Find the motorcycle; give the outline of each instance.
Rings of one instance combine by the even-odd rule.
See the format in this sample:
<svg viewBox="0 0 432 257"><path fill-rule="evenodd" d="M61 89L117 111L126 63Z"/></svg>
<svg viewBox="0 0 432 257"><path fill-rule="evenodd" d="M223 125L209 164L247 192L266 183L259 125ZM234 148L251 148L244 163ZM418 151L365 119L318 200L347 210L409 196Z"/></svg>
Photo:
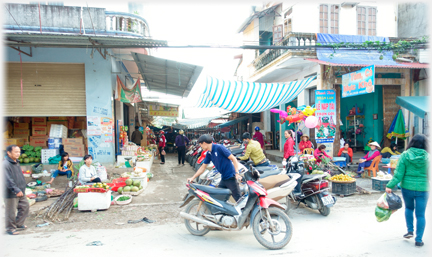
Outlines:
<svg viewBox="0 0 432 257"><path fill-rule="evenodd" d="M180 212L180 216L185 219L185 226L190 233L197 236L202 236L208 233L212 229L230 231L237 231L241 230L245 227L251 226L255 237L260 244L269 249L276 250L284 247L291 241L293 228L290 219L284 212L285 208L275 201L267 197L268 193L258 181L260 175L258 171L252 167L251 162L247 162L249 168L244 174L243 180L246 182L248 192L244 195L234 204L227 201L231 195L230 189L222 189L191 183L187 183L188 193L183 200L184 201L180 208L187 206L184 212Z"/></svg>
<svg viewBox="0 0 432 257"><path fill-rule="evenodd" d="M303 175L300 182L301 184L301 195L294 195L294 191L290 193L289 197L294 203L298 203L297 206L301 203L313 210L318 210L321 215L326 216L330 215L330 209L336 202L336 198L331 195L329 191L329 181L324 178L329 174L316 174L312 175ZM304 170L298 161L297 157L293 157L288 160L286 170L287 168L287 174L293 174L293 172L301 174L304 174Z"/></svg>

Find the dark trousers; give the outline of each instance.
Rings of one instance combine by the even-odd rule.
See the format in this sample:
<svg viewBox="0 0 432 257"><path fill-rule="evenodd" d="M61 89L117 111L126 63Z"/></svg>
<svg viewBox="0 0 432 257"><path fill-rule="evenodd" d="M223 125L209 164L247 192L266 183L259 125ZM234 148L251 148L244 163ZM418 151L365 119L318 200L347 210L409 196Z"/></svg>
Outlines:
<svg viewBox="0 0 432 257"><path fill-rule="evenodd" d="M343 153L342 152L341 157L344 157L346 160L346 164L349 164L351 162L350 157L347 153Z"/></svg>
<svg viewBox="0 0 432 257"><path fill-rule="evenodd" d="M178 152L178 164L184 164L185 160L186 148L186 146L178 146L177 150Z"/></svg>
<svg viewBox="0 0 432 257"><path fill-rule="evenodd" d="M389 158L393 155L391 153L387 152L385 153L383 153L381 154L382 158Z"/></svg>
<svg viewBox="0 0 432 257"><path fill-rule="evenodd" d="M26 218L28 217L29 211L30 206L26 196L22 196L24 197L10 198L5 198L5 218L6 226L5 226L7 231L12 231L16 230L17 227L22 227L24 224Z"/></svg>
<svg viewBox="0 0 432 257"><path fill-rule="evenodd" d="M359 163L358 168L357 174L358 173L362 173L364 170L364 168L369 167L372 163L372 161L365 161L367 162Z"/></svg>
<svg viewBox="0 0 432 257"><path fill-rule="evenodd" d="M239 185L235 177L233 177L226 180L221 180L218 187L221 188L227 188L231 190L233 198L237 201L241 198L241 195Z"/></svg>
<svg viewBox="0 0 432 257"><path fill-rule="evenodd" d="M162 151L164 150L164 147L159 147L159 149L158 147L161 158L161 162L164 163L165 161L165 155L162 155Z"/></svg>
<svg viewBox="0 0 432 257"><path fill-rule="evenodd" d="M72 176L72 172L73 171L69 170L65 172L61 172L63 171L55 170L57 171L53 172L52 177L55 178L59 175L67 175L67 178L70 178Z"/></svg>

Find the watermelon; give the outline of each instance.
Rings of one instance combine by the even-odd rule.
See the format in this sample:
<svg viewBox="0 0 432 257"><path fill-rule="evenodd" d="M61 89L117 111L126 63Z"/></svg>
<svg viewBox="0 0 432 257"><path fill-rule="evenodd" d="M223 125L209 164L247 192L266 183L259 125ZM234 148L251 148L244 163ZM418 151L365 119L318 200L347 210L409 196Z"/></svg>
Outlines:
<svg viewBox="0 0 432 257"><path fill-rule="evenodd" d="M125 182L127 186L131 186L133 184L133 180L131 179L127 179Z"/></svg>
<svg viewBox="0 0 432 257"><path fill-rule="evenodd" d="M136 186L132 187L131 191L134 192L138 192L139 190L140 189Z"/></svg>
<svg viewBox="0 0 432 257"><path fill-rule="evenodd" d="M29 163L30 162L29 158L25 158L24 161L24 163Z"/></svg>
<svg viewBox="0 0 432 257"><path fill-rule="evenodd" d="M123 190L123 187L119 187L118 189L118 193L121 194L122 194Z"/></svg>
<svg viewBox="0 0 432 257"><path fill-rule="evenodd" d="M133 186L138 187L140 187L141 183L141 181L139 180L134 180L133 182Z"/></svg>
<svg viewBox="0 0 432 257"><path fill-rule="evenodd" d="M130 186L126 186L123 188L123 192L130 192L131 191L131 187Z"/></svg>

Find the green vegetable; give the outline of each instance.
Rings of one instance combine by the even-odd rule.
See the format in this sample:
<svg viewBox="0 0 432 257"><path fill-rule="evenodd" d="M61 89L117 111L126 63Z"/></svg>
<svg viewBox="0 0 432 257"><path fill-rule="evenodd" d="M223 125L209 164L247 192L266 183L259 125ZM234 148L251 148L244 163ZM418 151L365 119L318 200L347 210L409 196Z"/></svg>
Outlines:
<svg viewBox="0 0 432 257"><path fill-rule="evenodd" d="M39 147L35 147L34 150L37 154L39 152L40 153L42 149L42 147L38 146Z"/></svg>
<svg viewBox="0 0 432 257"><path fill-rule="evenodd" d="M390 218L391 214L391 210L387 209L383 209L383 208L377 206L375 210L375 215L377 219L378 223L379 222L387 221Z"/></svg>
<svg viewBox="0 0 432 257"><path fill-rule="evenodd" d="M130 199L130 197L128 196L121 196L121 197L116 200L119 201L126 201Z"/></svg>
<svg viewBox="0 0 432 257"><path fill-rule="evenodd" d="M33 151L34 147L28 144L26 145L25 145L21 148L25 151Z"/></svg>

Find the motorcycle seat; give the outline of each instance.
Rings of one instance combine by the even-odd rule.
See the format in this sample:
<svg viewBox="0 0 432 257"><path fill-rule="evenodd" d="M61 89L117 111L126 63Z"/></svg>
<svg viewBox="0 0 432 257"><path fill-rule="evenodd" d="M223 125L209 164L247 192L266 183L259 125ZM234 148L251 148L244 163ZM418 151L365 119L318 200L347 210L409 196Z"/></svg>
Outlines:
<svg viewBox="0 0 432 257"><path fill-rule="evenodd" d="M278 187L283 184L284 184L290 180L290 178L288 175L284 174L285 175L277 175L269 176L265 178L259 180L259 181L263 186L266 190L273 188Z"/></svg>
<svg viewBox="0 0 432 257"><path fill-rule="evenodd" d="M303 183L304 180L308 180L315 177L318 178L321 176L313 175L304 175L301 180Z"/></svg>
<svg viewBox="0 0 432 257"><path fill-rule="evenodd" d="M200 190L210 194L221 195L231 195L232 193L229 189L221 188L214 188L216 187L202 185L194 184L195 187Z"/></svg>

